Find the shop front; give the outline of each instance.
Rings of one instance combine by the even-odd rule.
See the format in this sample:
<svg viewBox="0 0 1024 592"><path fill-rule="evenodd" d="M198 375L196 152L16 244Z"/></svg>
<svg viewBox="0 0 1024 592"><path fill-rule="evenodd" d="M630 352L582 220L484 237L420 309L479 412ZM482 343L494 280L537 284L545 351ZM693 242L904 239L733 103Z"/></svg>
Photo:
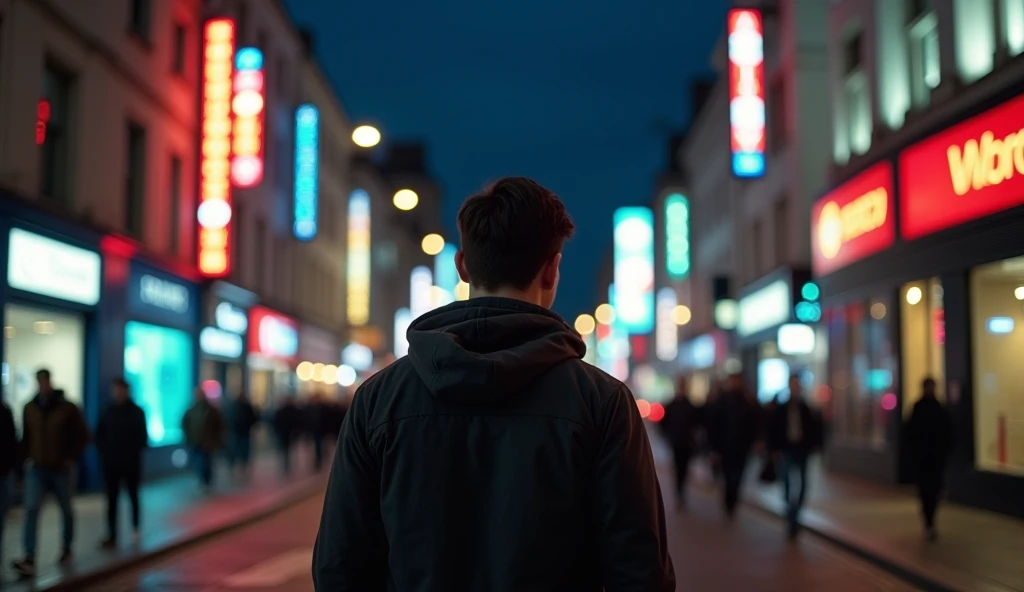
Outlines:
<svg viewBox="0 0 1024 592"><path fill-rule="evenodd" d="M692 403L699 405L706 403L713 388L732 371L740 369L740 361L729 357L729 335L724 331L716 330L698 336L683 344L679 361L681 369L690 381L690 398Z"/></svg>
<svg viewBox="0 0 1024 592"><path fill-rule="evenodd" d="M758 401L765 405L780 395L788 396L788 380L791 373L799 374L808 394L823 378L828 350L823 330L817 322L821 320L820 295L817 285L809 281L810 275L808 271L780 268L741 290L738 297L736 335L742 370L747 383L755 386Z"/></svg>
<svg viewBox="0 0 1024 592"><path fill-rule="evenodd" d="M206 293L203 312L204 325L199 334L199 343L201 359L200 377L204 390L217 396L224 396L248 391L248 378L245 365L249 320L249 309L255 304L257 297L253 293L228 283L219 281L211 283Z"/></svg>
<svg viewBox="0 0 1024 592"><path fill-rule="evenodd" d="M299 396L307 397L320 395L333 399L339 395L339 368L342 358L340 345L336 335L319 327L304 322L299 329L299 357L301 361L297 369L296 375L299 380Z"/></svg>
<svg viewBox="0 0 1024 592"><path fill-rule="evenodd" d="M283 397L298 394L298 382L295 372L299 350L299 322L293 318L263 306L254 306L249 310L247 363L249 374L249 392L252 403L259 409L273 409Z"/></svg>
<svg viewBox="0 0 1024 592"><path fill-rule="evenodd" d="M835 189L816 204L811 218L816 277L821 288L831 347L830 374L834 411L832 465L848 472L893 482L908 477L908 468L901 464L900 426L919 397L923 378L934 378L955 422L956 446L950 466L949 495L953 500L1024 517L1024 389L1024 367L1019 360L1024 344L1024 147L1018 131L1024 128L1024 94L977 107L967 118L905 147L895 155L895 180L891 160L880 162Z"/></svg>

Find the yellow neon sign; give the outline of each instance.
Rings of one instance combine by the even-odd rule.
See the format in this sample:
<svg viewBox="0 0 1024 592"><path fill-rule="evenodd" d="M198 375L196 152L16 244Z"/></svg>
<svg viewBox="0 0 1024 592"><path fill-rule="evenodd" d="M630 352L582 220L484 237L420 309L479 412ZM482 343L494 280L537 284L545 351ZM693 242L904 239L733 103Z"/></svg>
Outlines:
<svg viewBox="0 0 1024 592"><path fill-rule="evenodd" d="M1013 177L1015 173L1024 175L1024 129L1008 134L1003 139L997 139L991 130L985 131L979 140L971 139L962 146L955 144L948 147L947 153L950 175L954 191L959 196L965 195L971 190L980 190L988 186L996 186Z"/></svg>
<svg viewBox="0 0 1024 592"><path fill-rule="evenodd" d="M888 201L888 194L885 188L878 187L840 207L835 201L827 203L821 210L818 228L819 249L826 260L837 257L843 244L881 227L887 219Z"/></svg>

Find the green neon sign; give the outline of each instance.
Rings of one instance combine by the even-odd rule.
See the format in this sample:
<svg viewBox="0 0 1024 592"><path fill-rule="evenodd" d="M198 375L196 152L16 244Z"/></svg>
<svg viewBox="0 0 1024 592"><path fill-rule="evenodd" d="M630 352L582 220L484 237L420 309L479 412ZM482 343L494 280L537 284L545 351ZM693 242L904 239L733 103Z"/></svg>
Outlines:
<svg viewBox="0 0 1024 592"><path fill-rule="evenodd" d="M686 278L690 270L690 260L689 205L688 201L683 195L676 193L668 196L665 202L666 269L670 277L677 280Z"/></svg>

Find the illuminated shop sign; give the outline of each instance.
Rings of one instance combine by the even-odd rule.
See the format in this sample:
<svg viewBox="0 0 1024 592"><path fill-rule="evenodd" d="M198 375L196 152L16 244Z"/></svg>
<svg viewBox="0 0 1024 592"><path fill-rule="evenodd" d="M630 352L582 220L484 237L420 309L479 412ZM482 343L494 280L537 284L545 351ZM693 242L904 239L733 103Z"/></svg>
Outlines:
<svg viewBox="0 0 1024 592"><path fill-rule="evenodd" d="M904 239L910 240L1024 204L1024 94L997 107L952 127L906 149L899 155L900 193L900 231Z"/></svg>
<svg viewBox="0 0 1024 592"><path fill-rule="evenodd" d="M728 41L730 118L732 165L733 175L747 179L761 177L765 174L766 124L763 21L760 11L747 9L733 9L728 12Z"/></svg>
<svg viewBox="0 0 1024 592"><path fill-rule="evenodd" d="M227 19L214 19L206 23L204 33L203 72L199 203L197 213L199 227L198 254L198 268L205 277L224 277L230 273L230 222L232 215L230 178L231 135L232 63L234 51L234 22Z"/></svg>
<svg viewBox="0 0 1024 592"><path fill-rule="evenodd" d="M687 349L690 367L694 369L703 369L713 367L719 358L719 345L713 334L706 334L695 338L690 342Z"/></svg>
<svg viewBox="0 0 1024 592"><path fill-rule="evenodd" d="M661 361L671 361L677 358L678 352L678 327L675 317L675 308L677 304L677 297L674 288L666 287L658 291L656 301L656 315L657 319L655 343L656 355Z"/></svg>
<svg viewBox="0 0 1024 592"><path fill-rule="evenodd" d="M740 336L746 337L787 322L792 318L792 295L790 285L784 280L779 279L739 300L738 305L739 316L737 326L737 331Z"/></svg>
<svg viewBox="0 0 1024 592"><path fill-rule="evenodd" d="M217 305L214 314L214 319L218 328L241 335L247 331L248 327L248 318L244 310L227 302L222 302Z"/></svg>
<svg viewBox="0 0 1024 592"><path fill-rule="evenodd" d="M90 306L99 303L101 288L101 258L99 253L73 246L17 228L11 228L9 238L8 263L8 284L12 288Z"/></svg>
<svg viewBox="0 0 1024 592"><path fill-rule="evenodd" d="M293 235L300 240L311 240L316 236L318 221L319 111L314 105L306 104L298 108L296 115L294 200L294 216Z"/></svg>
<svg viewBox="0 0 1024 592"><path fill-rule="evenodd" d="M347 279L347 315L349 324L355 326L365 325L369 321L370 305L370 196L364 189L356 189L350 195L348 207L348 230Z"/></svg>
<svg viewBox="0 0 1024 592"><path fill-rule="evenodd" d="M298 321L263 307L258 306L251 309L249 323L249 352L273 358L290 361L298 354Z"/></svg>
<svg viewBox="0 0 1024 592"><path fill-rule="evenodd" d="M648 207L622 207L614 212L614 305L617 323L629 334L648 334L654 329L655 307L653 287L654 281L654 247L653 214Z"/></svg>
<svg viewBox="0 0 1024 592"><path fill-rule="evenodd" d="M690 255L689 206L688 201L683 195L676 193L668 196L665 202L665 237L666 270L670 278L678 280L684 279L688 276L690 269Z"/></svg>
<svg viewBox="0 0 1024 592"><path fill-rule="evenodd" d="M410 308L413 320L434 308L433 289L433 280L432 273L429 267L423 266L419 266L412 270L410 276Z"/></svg>
<svg viewBox="0 0 1024 592"><path fill-rule="evenodd" d="M235 56L235 71L233 77L233 95L232 103L233 125L231 179L237 188L250 188L259 184L263 176L263 138L265 94L262 52L258 48L249 47L240 49Z"/></svg>
<svg viewBox="0 0 1024 592"><path fill-rule="evenodd" d="M800 355L812 353L814 351L816 342L816 335L814 330L811 326L802 324L786 324L779 327L777 338L777 345L780 353L787 355Z"/></svg>
<svg viewBox="0 0 1024 592"><path fill-rule="evenodd" d="M142 274L139 279L138 296L141 303L178 314L182 314L188 312L190 308L191 291L185 285L161 279L149 274Z"/></svg>
<svg viewBox="0 0 1024 592"><path fill-rule="evenodd" d="M244 345L242 336L216 327L207 326L201 330L199 338L200 348L203 353L208 355L226 358L235 359L241 357L243 353Z"/></svg>
<svg viewBox="0 0 1024 592"><path fill-rule="evenodd" d="M894 244L896 236L894 215L893 178L892 165L886 160L875 165L831 192L813 206L811 216L812 262L814 274L818 276L826 275L867 256L883 251Z"/></svg>

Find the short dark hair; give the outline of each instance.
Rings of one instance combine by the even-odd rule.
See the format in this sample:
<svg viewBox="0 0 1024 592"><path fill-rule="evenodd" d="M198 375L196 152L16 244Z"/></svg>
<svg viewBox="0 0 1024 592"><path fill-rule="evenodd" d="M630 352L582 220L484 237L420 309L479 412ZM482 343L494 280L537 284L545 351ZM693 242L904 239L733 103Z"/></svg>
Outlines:
<svg viewBox="0 0 1024 592"><path fill-rule="evenodd" d="M124 378L120 377L115 377L112 382L113 386L120 387L124 388L125 390L129 390L129 384Z"/></svg>
<svg viewBox="0 0 1024 592"><path fill-rule="evenodd" d="M565 241L573 236L575 227L562 202L556 194L530 179L523 177L504 177L481 192L471 196L461 206L457 218L465 264L473 285L489 291L505 286L525 290L538 274L545 263L561 251Z"/></svg>
<svg viewBox="0 0 1024 592"><path fill-rule="evenodd" d="M37 370L36 375L37 380L44 379L44 378L48 380L51 378L51 374L48 368L41 368Z"/></svg>

